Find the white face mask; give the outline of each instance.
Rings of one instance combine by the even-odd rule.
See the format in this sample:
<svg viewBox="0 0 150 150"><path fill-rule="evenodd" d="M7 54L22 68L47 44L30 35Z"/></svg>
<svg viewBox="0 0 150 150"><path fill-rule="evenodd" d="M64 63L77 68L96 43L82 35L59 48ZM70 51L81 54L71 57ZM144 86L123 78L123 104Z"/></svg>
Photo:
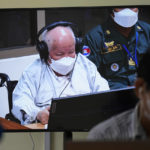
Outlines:
<svg viewBox="0 0 150 150"><path fill-rule="evenodd" d="M135 26L135 24L138 20L138 12L135 12L128 8L126 8L118 12L114 12L114 17L113 17L115 22L119 25L123 27L127 27L125 28L129 27L132 27L134 24Z"/></svg>
<svg viewBox="0 0 150 150"><path fill-rule="evenodd" d="M62 75L66 75L70 72L71 72L74 66L74 65L76 58L75 56L75 58L69 57L64 57L58 60L55 60L51 59L51 64L50 65L53 70L58 73Z"/></svg>

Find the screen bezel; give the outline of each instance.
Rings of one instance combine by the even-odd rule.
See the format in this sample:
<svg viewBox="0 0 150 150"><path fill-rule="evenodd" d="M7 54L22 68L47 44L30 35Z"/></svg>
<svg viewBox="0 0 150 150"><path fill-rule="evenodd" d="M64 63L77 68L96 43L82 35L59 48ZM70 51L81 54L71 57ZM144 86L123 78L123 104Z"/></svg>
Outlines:
<svg viewBox="0 0 150 150"><path fill-rule="evenodd" d="M30 131L35 132L49 132L49 130L47 129L35 129L23 130L17 129L19 130L15 130L9 129L11 130L6 129L5 131L5 129L2 131L7 132L32 132ZM79 8L83 9L87 9L91 8L92 9L97 8L101 8L99 9L103 8L101 9L113 7L111 6L100 6L98 7L85 7L87 8L83 7L73 7L73 9ZM134 6L133 5L131 6L130 7L147 7L145 8L150 7L149 5L144 6L146 5ZM128 7L130 6L112 6L115 7ZM46 10L47 9L52 9L50 8L42 8ZM53 8L51 8L56 10L60 8ZM64 7L65 8L61 8L62 9L68 9ZM121 88L120 90L122 90Z"/></svg>

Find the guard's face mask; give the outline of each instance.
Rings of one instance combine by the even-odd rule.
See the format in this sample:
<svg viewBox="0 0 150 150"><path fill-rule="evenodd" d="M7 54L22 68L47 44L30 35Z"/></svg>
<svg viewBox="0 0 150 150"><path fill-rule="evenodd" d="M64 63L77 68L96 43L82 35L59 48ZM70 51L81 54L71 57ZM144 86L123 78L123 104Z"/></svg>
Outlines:
<svg viewBox="0 0 150 150"><path fill-rule="evenodd" d="M123 27L127 27L125 28L131 27L136 24L136 23L138 20L138 12L139 11L135 12L132 10L128 8L126 8L118 12L115 12L114 10L114 17L113 18L115 22L119 25Z"/></svg>

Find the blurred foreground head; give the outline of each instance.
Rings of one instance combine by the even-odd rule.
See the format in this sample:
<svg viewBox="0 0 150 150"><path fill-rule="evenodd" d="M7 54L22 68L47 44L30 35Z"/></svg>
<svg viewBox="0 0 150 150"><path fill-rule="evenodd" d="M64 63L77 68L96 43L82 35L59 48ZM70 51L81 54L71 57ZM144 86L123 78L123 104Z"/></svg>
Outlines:
<svg viewBox="0 0 150 150"><path fill-rule="evenodd" d="M137 79L135 84L136 90L136 94L137 96L140 100L140 116L146 118L144 119L148 119L150 122L150 47L145 54L144 53L143 57L139 63L139 66L137 72Z"/></svg>

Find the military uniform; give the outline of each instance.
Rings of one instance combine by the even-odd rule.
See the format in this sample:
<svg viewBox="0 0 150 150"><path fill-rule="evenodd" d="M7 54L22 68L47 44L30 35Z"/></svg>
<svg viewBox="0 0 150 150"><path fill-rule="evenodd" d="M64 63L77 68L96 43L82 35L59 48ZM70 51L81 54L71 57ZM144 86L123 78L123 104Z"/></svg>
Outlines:
<svg viewBox="0 0 150 150"><path fill-rule="evenodd" d="M100 73L104 78L108 80L110 88L113 89L122 88L133 85L136 77L136 68L138 67L138 63L142 56L146 51L149 45L150 35L150 25L142 21L138 21L135 25L133 29L128 38L124 37L115 27L113 20L110 17L107 22L102 25L98 25L87 34L84 39L84 45L87 45L91 51L90 56L89 54L88 58L95 63ZM134 60L135 58L137 61L137 65ZM124 44L127 49L127 51L124 47ZM132 56L132 60L130 56Z"/></svg>

